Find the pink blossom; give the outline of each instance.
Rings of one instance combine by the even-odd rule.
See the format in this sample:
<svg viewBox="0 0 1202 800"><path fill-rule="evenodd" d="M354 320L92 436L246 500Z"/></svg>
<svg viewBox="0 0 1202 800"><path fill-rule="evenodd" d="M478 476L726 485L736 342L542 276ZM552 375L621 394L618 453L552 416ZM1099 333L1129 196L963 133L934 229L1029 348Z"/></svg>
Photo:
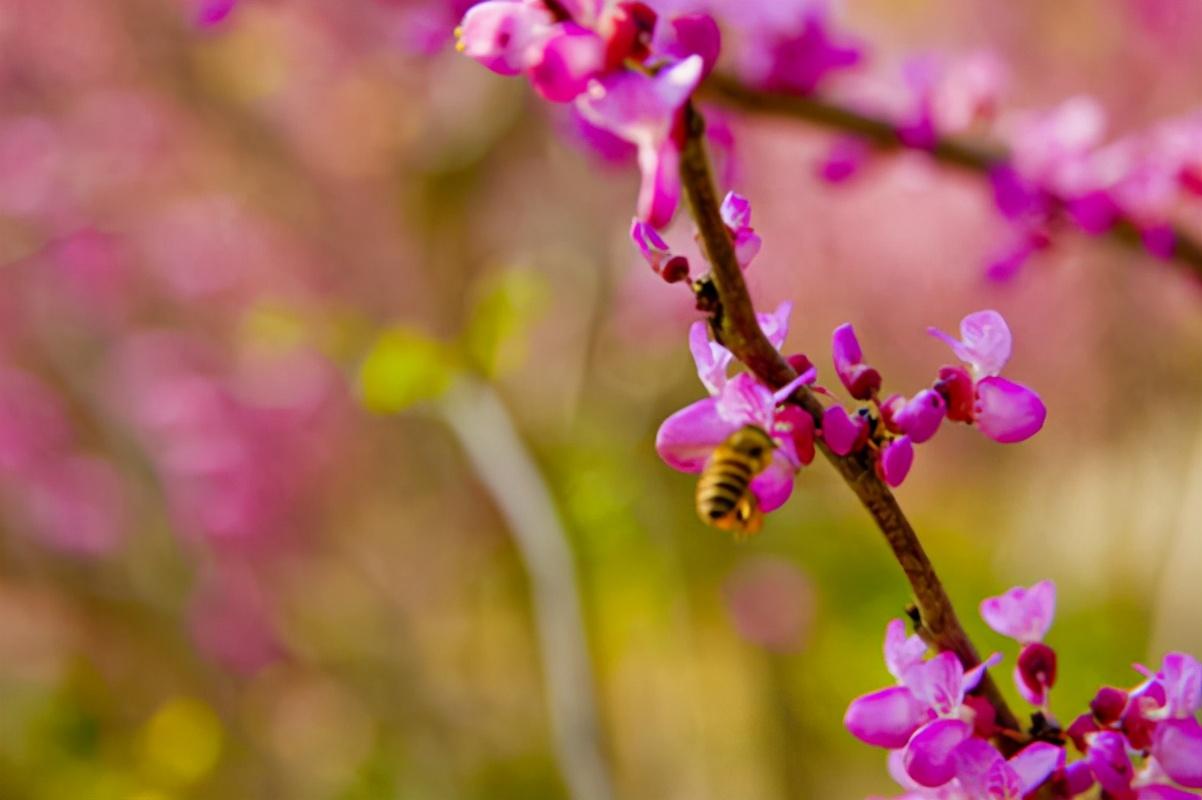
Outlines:
<svg viewBox="0 0 1202 800"><path fill-rule="evenodd" d="M1050 627L1054 616L1056 600L1056 590L1053 582L1044 580L1028 588L1016 587L999 596L987 598L980 605L981 616L990 628L1023 644L1042 641Z"/></svg>
<svg viewBox="0 0 1202 800"><path fill-rule="evenodd" d="M638 207L639 217L658 228L670 221L679 199L678 148L671 136L677 112L689 97L700 79L703 66L702 57L693 55L651 76L635 71L619 71L593 81L587 90L577 98L578 110L588 121L636 145L642 178Z"/></svg>
<svg viewBox="0 0 1202 800"><path fill-rule="evenodd" d="M824 412L821 429L822 435L827 444L836 455L845 456L862 446L867 436L867 425L859 414L850 415L840 404L828 407Z"/></svg>
<svg viewBox="0 0 1202 800"><path fill-rule="evenodd" d="M680 471L698 473L703 469L712 452L734 432L747 425L753 425L770 434L777 446L769 467L752 481L750 488L757 498L763 511L771 511L783 504L792 491L793 477L803 462L798 452L798 443L812 459L812 427L806 428L795 412L779 406L801 385L813 383L817 373L812 368L775 393L745 372L728 379L727 371L734 358L726 348L708 339L705 323L697 321L690 330L690 345L699 377L711 396L687 406L669 417L661 424L656 439L656 450L667 465ZM758 315L761 327L773 345L779 347L787 335L789 304L784 303L774 313Z"/></svg>
<svg viewBox="0 0 1202 800"><path fill-rule="evenodd" d="M667 244L655 229L644 221L635 218L632 222L630 236L642 256L655 273L659 275L668 283L672 283L687 279L689 275L689 263L686 257L674 254L670 251Z"/></svg>
<svg viewBox="0 0 1202 800"><path fill-rule="evenodd" d="M591 79L600 74L605 66L606 55L604 42L595 32L576 24L568 22L558 25L548 37L537 46L538 53L529 65L528 74L532 85L544 98L553 102L569 102L583 92Z"/></svg>
<svg viewBox="0 0 1202 800"><path fill-rule="evenodd" d="M529 0L488 0L474 6L468 10L456 32L458 49L487 68L501 75L517 75L531 66L538 57L537 48L552 32L553 19L542 3Z"/></svg>
<svg viewBox="0 0 1202 800"><path fill-rule="evenodd" d="M928 332L950 345L957 356L970 365L975 376L972 420L985 435L1001 443L1016 443L1031 437L1041 429L1046 418L1046 408L1037 393L1023 385L997 376L1011 355L1012 338L1004 319L997 311L988 310L968 314L961 322L959 340L933 327Z"/></svg>
<svg viewBox="0 0 1202 800"><path fill-rule="evenodd" d="M847 391L855 398L861 400L870 399L881 387L881 378L879 372L874 368L864 363L861 349L852 325L846 322L835 329L832 339L832 353L836 372Z"/></svg>
<svg viewBox="0 0 1202 800"><path fill-rule="evenodd" d="M913 463L914 455L913 443L909 437L904 435L886 443L880 451L879 462L882 479L889 485L893 487L900 486L908 474Z"/></svg>

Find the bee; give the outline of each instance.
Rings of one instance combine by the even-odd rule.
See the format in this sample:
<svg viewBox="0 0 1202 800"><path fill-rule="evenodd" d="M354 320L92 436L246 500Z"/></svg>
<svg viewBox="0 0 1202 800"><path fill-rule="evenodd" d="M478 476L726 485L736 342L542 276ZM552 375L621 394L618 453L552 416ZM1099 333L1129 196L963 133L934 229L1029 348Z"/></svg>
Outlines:
<svg viewBox="0 0 1202 800"><path fill-rule="evenodd" d="M747 425L734 432L714 451L700 475L696 491L696 509L702 521L719 529L733 532L739 538L757 533L762 524L763 516L755 496L749 489L751 481L766 469L771 461L775 445L768 433L755 425Z"/></svg>

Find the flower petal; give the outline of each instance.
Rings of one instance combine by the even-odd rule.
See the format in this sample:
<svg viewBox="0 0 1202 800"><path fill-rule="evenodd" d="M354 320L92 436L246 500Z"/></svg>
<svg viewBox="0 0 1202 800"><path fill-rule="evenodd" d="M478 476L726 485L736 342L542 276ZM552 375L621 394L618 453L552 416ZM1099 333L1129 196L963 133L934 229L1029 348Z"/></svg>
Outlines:
<svg viewBox="0 0 1202 800"><path fill-rule="evenodd" d="M925 703L940 716L950 716L962 705L964 693L963 686L965 672L957 656L953 653L944 651L938 654L933 658L912 667L903 674L904 683L920 701Z"/></svg>
<svg viewBox="0 0 1202 800"><path fill-rule="evenodd" d="M510 0L490 0L476 5L467 11L457 31L457 49L494 72L504 75L516 75L526 68L537 54L533 50L541 40L552 32L552 16L540 5Z"/></svg>
<svg viewBox="0 0 1202 800"><path fill-rule="evenodd" d="M696 366L698 377L711 394L719 394L727 383L727 371L734 355L721 344L710 340L706 322L698 321L691 325L689 335L689 347Z"/></svg>
<svg viewBox="0 0 1202 800"><path fill-rule="evenodd" d="M894 412L891 418L900 431L908 435L914 444L921 444L929 440L937 431L947 411L946 405L941 395L934 390L929 388L921 391Z"/></svg>
<svg viewBox="0 0 1202 800"><path fill-rule="evenodd" d="M666 140L660 146L640 145L638 151L641 180L636 210L639 216L655 227L664 227L670 222L678 205L681 189L679 179L679 152L673 142Z"/></svg>
<svg viewBox="0 0 1202 800"><path fill-rule="evenodd" d="M757 319L764 334L777 350L781 349L787 337L789 329L789 319L793 306L791 302L786 300L780 303L772 313L757 313Z"/></svg>
<svg viewBox="0 0 1202 800"><path fill-rule="evenodd" d="M590 80L603 69L605 60L605 45L600 36L577 23L565 22L554 27L554 31L541 45L538 56L529 67L528 75L532 85L544 98L552 102L569 102L585 90Z"/></svg>
<svg viewBox="0 0 1202 800"><path fill-rule="evenodd" d="M766 431L771 431L775 420L774 413L776 402L771 391L748 373L739 373L729 380L723 387L717 398L717 412L725 419L737 427L745 425L755 425Z"/></svg>
<svg viewBox="0 0 1202 800"><path fill-rule="evenodd" d="M884 643L884 659L890 674L899 681L908 669L922 662L929 646L917 635L907 636L905 622L899 618L888 622Z"/></svg>
<svg viewBox="0 0 1202 800"><path fill-rule="evenodd" d="M936 720L924 726L914 734L906 745L904 759L905 768L910 777L922 786L937 787L944 785L955 777L956 769L954 754L959 746L972 735L972 727L964 721L952 718Z"/></svg>
<svg viewBox="0 0 1202 800"><path fill-rule="evenodd" d="M1127 795L1134 777L1134 769L1128 752L1126 739L1120 734L1112 731L1103 731L1094 735L1086 755L1087 760L1098 782L1105 791L1120 796Z"/></svg>
<svg viewBox="0 0 1202 800"><path fill-rule="evenodd" d="M1170 717L1180 718L1193 717L1202 706L1202 664L1190 655L1178 652L1172 652L1165 655L1159 675L1166 697L1166 703Z"/></svg>
<svg viewBox="0 0 1202 800"><path fill-rule="evenodd" d="M1202 727L1193 717L1185 719L1172 719L1161 722L1158 726L1154 735L1152 751L1164 772L1174 781L1190 788L1202 788Z"/></svg>
<svg viewBox="0 0 1202 800"><path fill-rule="evenodd" d="M1044 580L1028 588L1016 587L999 596L985 599L980 606L981 616L988 626L1000 634L1024 643L1038 642L1044 638L1053 620L1056 602L1056 588L1052 581Z"/></svg>
<svg viewBox="0 0 1202 800"><path fill-rule="evenodd" d="M838 455L844 456L852 452L860 442L861 435L865 430L863 422L859 416L851 417L842 406L836 405L828 408L824 411L821 433L828 446Z"/></svg>
<svg viewBox="0 0 1202 800"><path fill-rule="evenodd" d="M971 365L978 377L997 375L1011 356L1012 338L1008 326L1000 313L992 310L984 310L965 315L960 326L961 339L957 340L936 328L928 328L929 333L949 344L958 358Z"/></svg>
<svg viewBox="0 0 1202 800"><path fill-rule="evenodd" d="M881 451L879 462L883 479L890 487L897 487L901 485L911 468L914 457L913 444L908 436L904 435L887 443Z"/></svg>
<svg viewBox="0 0 1202 800"><path fill-rule="evenodd" d="M952 755L955 776L967 791L967 796L973 800L1022 800L1021 778L1010 766L1001 754L987 741L976 738L968 738L958 745Z"/></svg>
<svg viewBox="0 0 1202 800"><path fill-rule="evenodd" d="M972 691L980 682L987 670L1001 661L1003 656L999 653L994 653L977 665L964 673L964 676L961 682L961 689L964 694Z"/></svg>
<svg viewBox="0 0 1202 800"><path fill-rule="evenodd" d="M1039 787L1055 771L1065 765L1065 752L1063 748L1046 742L1037 742L1028 746L1008 760L1008 765L1018 776L1024 796Z"/></svg>
<svg viewBox="0 0 1202 800"><path fill-rule="evenodd" d="M870 745L893 749L905 746L915 732L930 717L925 708L905 687L890 687L855 699L849 706L844 718L844 726L857 738Z"/></svg>
<svg viewBox="0 0 1202 800"><path fill-rule="evenodd" d="M675 113L689 97L699 81L703 64L701 57L694 55L662 70L653 76L634 70L619 70L592 82L585 93L577 97L577 108L588 121L652 152L657 151L669 137Z"/></svg>
<svg viewBox="0 0 1202 800"><path fill-rule="evenodd" d="M796 470L785 454L777 450L767 468L752 480L749 487L758 501L760 510L766 513L777 509L787 501L793 489Z"/></svg>
<svg viewBox="0 0 1202 800"><path fill-rule="evenodd" d="M713 398L707 398L689 405L670 416L661 424L656 437L656 449L661 458L671 467L680 471L692 473L700 472L715 448L740 426L721 417L717 410L717 401Z"/></svg>
<svg viewBox="0 0 1202 800"><path fill-rule="evenodd" d="M976 403L974 409L974 418L982 433L1000 443L1016 443L1031 437L1041 429L1046 418L1046 409L1038 394L1024 385L998 377L986 377L976 384Z"/></svg>
<svg viewBox="0 0 1202 800"><path fill-rule="evenodd" d="M730 190L725 197L720 208L721 217L728 228L736 230L750 226L751 216L751 206L748 199Z"/></svg>

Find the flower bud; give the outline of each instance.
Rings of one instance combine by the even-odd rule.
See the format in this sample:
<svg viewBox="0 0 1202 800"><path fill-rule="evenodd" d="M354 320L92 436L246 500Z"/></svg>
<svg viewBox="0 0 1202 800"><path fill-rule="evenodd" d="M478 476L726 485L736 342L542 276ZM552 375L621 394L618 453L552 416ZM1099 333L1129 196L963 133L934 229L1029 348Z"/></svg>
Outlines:
<svg viewBox="0 0 1202 800"><path fill-rule="evenodd" d="M640 62L648 56L657 20L657 13L643 2L623 2L616 5L603 24L603 34L606 40L605 62L607 71L619 68L627 58Z"/></svg>
<svg viewBox="0 0 1202 800"><path fill-rule="evenodd" d="M1090 703L1090 708L1098 722L1105 726L1118 721L1127 703L1128 696L1125 691L1111 687L1102 687Z"/></svg>
<svg viewBox="0 0 1202 800"><path fill-rule="evenodd" d="M812 463L815 453L815 427L813 419L808 412L794 405L788 405L776 413L776 422L773 433L787 435L791 440L800 463L806 465Z"/></svg>
<svg viewBox="0 0 1202 800"><path fill-rule="evenodd" d="M946 405L942 397L934 389L924 389L901 407L896 409L893 414L893 421L899 430L908 435L915 444L920 444L929 440L937 431L945 415Z"/></svg>
<svg viewBox="0 0 1202 800"><path fill-rule="evenodd" d="M944 399L948 419L959 422L969 423L973 422L973 410L975 397L972 378L965 369L955 366L945 366L939 369L938 379L931 387Z"/></svg>
<svg viewBox="0 0 1202 800"><path fill-rule="evenodd" d="M1051 689L1056 680L1057 658L1054 650L1041 642L1034 642L1024 646L1018 657L1017 669L1019 677L1033 695L1044 697L1047 689Z"/></svg>
<svg viewBox="0 0 1202 800"><path fill-rule="evenodd" d="M1097 732L1101 729L1092 715L1087 713L1078 716L1066 729L1065 734L1079 751L1083 753L1087 751L1088 745L1085 735Z"/></svg>
<svg viewBox="0 0 1202 800"><path fill-rule="evenodd" d="M803 374L814 366L811 360L804 354L799 353L788 356L786 359L789 364L794 370L799 375Z"/></svg>
<svg viewBox="0 0 1202 800"><path fill-rule="evenodd" d="M687 257L677 255L669 258L663 266L660 274L663 280L668 283L674 283L689 279L690 267Z"/></svg>

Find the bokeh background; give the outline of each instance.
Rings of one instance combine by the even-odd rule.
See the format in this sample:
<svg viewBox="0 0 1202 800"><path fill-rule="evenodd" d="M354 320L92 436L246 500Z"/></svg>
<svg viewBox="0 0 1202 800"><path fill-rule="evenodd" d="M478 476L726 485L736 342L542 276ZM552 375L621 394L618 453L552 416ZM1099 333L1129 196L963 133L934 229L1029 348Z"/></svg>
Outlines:
<svg viewBox="0 0 1202 800"><path fill-rule="evenodd" d="M436 0L244 0L222 24L202 29L185 0L4 0L0 19L0 798L49 800L559 798L607 783L618 798L851 798L893 793L881 753L854 742L839 722L849 699L886 683L879 647L885 621L901 613L909 591L866 515L823 463L804 471L792 501L753 540L737 544L695 520L691 479L660 464L651 445L660 420L701 393L685 345L690 298L651 275L625 239L638 176L627 160L602 160L520 82L494 77L447 46L461 6ZM735 139L735 185L752 200L765 247L748 276L760 307L795 301L790 351L808 351L828 374L830 329L851 320L889 388L913 393L948 356L924 327L953 329L965 312L993 306L1009 318L1017 343L1008 374L1041 390L1051 413L1044 433L1022 446L1000 447L958 426L923 448L901 497L981 648L1006 648L975 616L980 597L1050 577L1062 598L1051 640L1063 659L1053 710L1070 719L1101 683L1134 683L1129 665L1173 648L1202 651L1202 291L1183 270L1103 242L1069 238L1007 285L985 282L980 265L1002 230L982 185L910 155L879 161L853 183L833 189L813 177L830 136L795 124L725 116ZM840 18L873 47L872 70L891 71L911 53L995 52L1013 71L1006 107L1036 109L1081 92L1099 98L1119 133L1197 107L1202 7L1190 0L856 0Z"/></svg>

